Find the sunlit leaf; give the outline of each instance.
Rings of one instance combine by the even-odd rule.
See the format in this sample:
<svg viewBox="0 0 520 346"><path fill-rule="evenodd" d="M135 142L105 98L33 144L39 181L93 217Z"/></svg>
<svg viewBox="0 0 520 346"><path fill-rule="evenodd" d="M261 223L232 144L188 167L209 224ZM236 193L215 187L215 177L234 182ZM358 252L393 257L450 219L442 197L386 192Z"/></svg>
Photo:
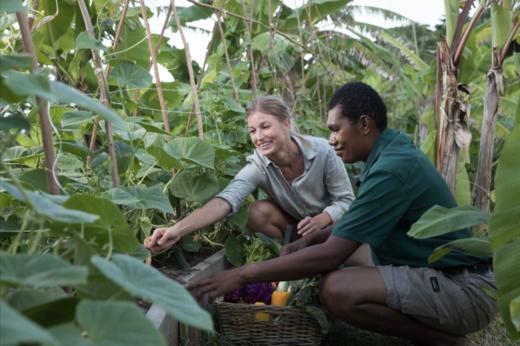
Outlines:
<svg viewBox="0 0 520 346"><path fill-rule="evenodd" d="M183 159L201 166L214 169L215 151L210 144L195 137L178 137L169 143L164 145L163 149L173 157L179 160Z"/></svg>
<svg viewBox="0 0 520 346"><path fill-rule="evenodd" d="M471 226L481 224L487 224L489 221L489 214L477 208L469 206L463 206L452 208L446 208L436 205L423 214L419 220L413 224L410 230L407 234L412 237L420 239L437 236L465 228Z"/></svg>
<svg viewBox="0 0 520 346"><path fill-rule="evenodd" d="M492 252L490 244L490 239L486 237L484 238L471 238L457 239L453 241L447 243L435 249L432 255L428 258L428 262L432 263L439 260L446 255L454 251L459 251L473 255L478 256L485 256L487 257L492 256Z"/></svg>

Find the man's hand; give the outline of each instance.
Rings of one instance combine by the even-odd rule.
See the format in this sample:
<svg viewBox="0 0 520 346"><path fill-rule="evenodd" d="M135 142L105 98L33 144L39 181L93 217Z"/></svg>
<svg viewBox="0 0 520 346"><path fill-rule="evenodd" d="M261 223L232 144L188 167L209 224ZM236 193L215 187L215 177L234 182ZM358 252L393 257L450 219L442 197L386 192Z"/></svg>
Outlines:
<svg viewBox="0 0 520 346"><path fill-rule="evenodd" d="M144 246L153 253L155 253L167 248L173 245L179 241L181 237L181 233L177 229L176 225L169 228L160 228L156 229L150 237L146 238L144 242Z"/></svg>
<svg viewBox="0 0 520 346"><path fill-rule="evenodd" d="M187 285L187 289L194 295L197 300L201 301L204 296L206 296L210 302L230 291L241 288L244 284L240 276L239 268L220 272L207 279L203 279Z"/></svg>
<svg viewBox="0 0 520 346"><path fill-rule="evenodd" d="M304 248L308 246L309 244L310 237L303 237L295 241L285 245L281 247L280 252L280 256L282 256L290 254Z"/></svg>
<svg viewBox="0 0 520 346"><path fill-rule="evenodd" d="M308 216L301 220L297 225L297 231L300 236L304 237L322 229L326 227L332 223L330 216L325 212L320 214L313 217Z"/></svg>

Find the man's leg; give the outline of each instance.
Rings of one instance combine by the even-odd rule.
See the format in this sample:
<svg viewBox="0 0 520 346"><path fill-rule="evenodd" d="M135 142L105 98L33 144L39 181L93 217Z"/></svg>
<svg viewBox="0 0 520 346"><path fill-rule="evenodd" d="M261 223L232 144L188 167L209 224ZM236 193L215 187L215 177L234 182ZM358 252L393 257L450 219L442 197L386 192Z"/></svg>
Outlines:
<svg viewBox="0 0 520 346"><path fill-rule="evenodd" d="M405 315L398 311L390 308L386 304L386 289L382 278L377 268L373 267L352 267L330 273L321 281L320 296L322 303L329 312L336 317L346 321L359 328L383 334L392 335L408 339L418 344L425 345L463 345L467 342L466 338L445 333L430 327L409 316Z"/></svg>
<svg viewBox="0 0 520 346"><path fill-rule="evenodd" d="M260 200L251 204L248 211L248 222L247 226L251 233L255 233L257 232L262 233L272 238L282 239L283 235L289 224L294 223L294 221L275 204L271 201L265 200Z"/></svg>

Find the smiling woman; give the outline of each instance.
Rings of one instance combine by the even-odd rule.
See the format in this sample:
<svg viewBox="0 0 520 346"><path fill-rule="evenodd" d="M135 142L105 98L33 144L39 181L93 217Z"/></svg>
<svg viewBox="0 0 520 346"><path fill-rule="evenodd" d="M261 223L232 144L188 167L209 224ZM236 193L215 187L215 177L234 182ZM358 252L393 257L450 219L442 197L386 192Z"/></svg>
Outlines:
<svg viewBox="0 0 520 346"><path fill-rule="evenodd" d="M257 150L247 158L248 163L235 177L221 193L187 217L168 228L157 228L152 236L145 241L145 246L155 252L177 243L181 237L214 223L227 215L237 212L247 196L257 188L261 188L268 196L268 200L255 201L250 207L248 214L248 227L251 232L260 232L272 237L281 238L290 225L296 226L297 234L288 234L287 238L293 239L323 230L338 220L349 207L354 197L344 166L325 139L296 134L291 129L290 111L281 99L271 96L263 96L252 101L246 108L247 124L251 140Z"/></svg>

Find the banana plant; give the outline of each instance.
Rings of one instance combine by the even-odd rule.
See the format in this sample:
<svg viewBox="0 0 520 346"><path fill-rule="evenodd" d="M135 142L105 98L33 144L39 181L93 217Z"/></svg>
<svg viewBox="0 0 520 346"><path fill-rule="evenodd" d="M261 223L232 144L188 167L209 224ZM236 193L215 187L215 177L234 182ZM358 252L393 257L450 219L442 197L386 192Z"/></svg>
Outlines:
<svg viewBox="0 0 520 346"><path fill-rule="evenodd" d="M435 206L423 215L412 227L408 235L417 238L426 238L443 234L474 225L489 224L490 235L458 240L448 243L435 250L430 257L430 261L435 261L452 251L460 251L482 256L493 255L493 264L498 292L497 299L501 316L511 339L516 340L520 338L520 312L518 308L518 302L520 298L520 252L520 232L518 226L520 222L520 202L517 195L520 190L520 167L517 153L520 149L520 127L518 124L508 137L498 164L497 172L495 176L496 205L492 214L475 207L465 206L449 209Z"/></svg>
<svg viewBox="0 0 520 346"><path fill-rule="evenodd" d="M477 207L483 210L489 210L491 189L493 152L495 140L496 125L499 114L499 109L500 97L504 92L504 77L502 69L504 61L507 56L508 49L512 42L516 39L518 30L520 26L520 17L518 10L512 9L513 1L504 1L498 2L494 1L491 6L491 22L493 39L492 42L492 54L491 65L487 73L487 80L484 111L482 121L479 157L478 164L473 192L473 204Z"/></svg>

